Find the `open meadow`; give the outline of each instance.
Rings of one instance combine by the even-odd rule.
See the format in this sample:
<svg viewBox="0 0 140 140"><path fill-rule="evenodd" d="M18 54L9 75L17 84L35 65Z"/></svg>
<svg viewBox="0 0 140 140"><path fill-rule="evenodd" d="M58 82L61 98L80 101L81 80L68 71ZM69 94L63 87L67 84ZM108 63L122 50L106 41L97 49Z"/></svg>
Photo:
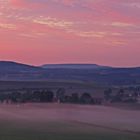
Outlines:
<svg viewBox="0 0 140 140"><path fill-rule="evenodd" d="M100 106L81 105L59 104L56 103L52 104L36 104L29 103L25 104L20 104L14 105L0 104L0 140L140 140L140 111L138 110L132 111L134 110L127 110L110 107Z"/></svg>

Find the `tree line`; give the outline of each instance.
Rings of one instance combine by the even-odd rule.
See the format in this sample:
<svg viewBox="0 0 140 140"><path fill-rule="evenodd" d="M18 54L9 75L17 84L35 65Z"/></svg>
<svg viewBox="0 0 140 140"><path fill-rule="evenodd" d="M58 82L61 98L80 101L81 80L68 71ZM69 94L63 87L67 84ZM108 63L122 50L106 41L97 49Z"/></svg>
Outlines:
<svg viewBox="0 0 140 140"><path fill-rule="evenodd" d="M27 103L31 102L42 103L53 103L51 102L65 103L84 104L95 104L100 105L107 102L112 103L119 102L134 103L138 102L138 99L140 99L140 88L128 88L126 93L126 89L121 88L114 92L112 88L108 88L103 91L104 93L103 97L101 98L93 96L90 93L86 92L82 94L75 93L69 94L71 95L66 94L66 92L64 88L59 88L55 93L54 91L47 89L49 90L43 90L25 91L27 92L20 91L16 91L9 93L0 93L0 102L3 103Z"/></svg>
<svg viewBox="0 0 140 140"><path fill-rule="evenodd" d="M139 87L135 88L134 87L130 87L128 88L122 88L118 89L115 93L113 90L114 89L109 88L104 91L104 97L105 101L112 102L110 103L119 102L134 103L138 102L138 101L140 97L140 89Z"/></svg>
<svg viewBox="0 0 140 140"><path fill-rule="evenodd" d="M0 102L3 103L27 103L31 102L42 103L53 103L51 102L66 103L83 104L102 104L102 99L98 98L93 98L90 93L84 93L80 95L77 93L72 93L71 95L67 95L64 88L59 88L55 93L51 90L41 90L43 91L38 90L31 92L32 91L24 92L18 92L20 91L12 92L7 94L1 93L0 96Z"/></svg>

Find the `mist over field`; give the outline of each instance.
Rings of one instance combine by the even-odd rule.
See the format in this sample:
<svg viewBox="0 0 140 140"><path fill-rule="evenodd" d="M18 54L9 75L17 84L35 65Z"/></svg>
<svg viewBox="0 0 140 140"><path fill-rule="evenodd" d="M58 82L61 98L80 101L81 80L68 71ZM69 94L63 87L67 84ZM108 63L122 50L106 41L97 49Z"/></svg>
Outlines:
<svg viewBox="0 0 140 140"><path fill-rule="evenodd" d="M8 140L13 139L25 140L26 139L34 139L36 140L41 139L45 140L47 139L56 140L60 139L63 140L67 139L70 140L74 139L75 140L79 139L86 140L86 139L91 140L111 139L118 140L122 139L127 140L138 140L140 137L139 133L140 127L139 121L140 113L139 111L126 110L118 109L110 107L96 106L71 105L67 104L68 105L59 104L26 104L22 105L4 105L0 106L0 119L1 123L0 132L0 138Z"/></svg>

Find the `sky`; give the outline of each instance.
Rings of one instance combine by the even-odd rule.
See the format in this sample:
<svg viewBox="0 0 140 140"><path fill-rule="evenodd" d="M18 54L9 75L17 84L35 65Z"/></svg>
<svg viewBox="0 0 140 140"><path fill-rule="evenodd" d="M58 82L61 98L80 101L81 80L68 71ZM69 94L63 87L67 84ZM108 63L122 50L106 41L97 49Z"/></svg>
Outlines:
<svg viewBox="0 0 140 140"><path fill-rule="evenodd" d="M133 66L140 66L140 0L0 0L0 60L7 60L36 65L55 63L90 63L113 66L122 66L126 67Z"/></svg>

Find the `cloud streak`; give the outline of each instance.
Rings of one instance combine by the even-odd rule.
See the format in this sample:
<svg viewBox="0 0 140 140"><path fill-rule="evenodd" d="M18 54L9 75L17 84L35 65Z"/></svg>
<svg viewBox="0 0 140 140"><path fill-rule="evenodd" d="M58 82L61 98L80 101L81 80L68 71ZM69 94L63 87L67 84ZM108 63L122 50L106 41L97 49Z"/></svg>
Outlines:
<svg viewBox="0 0 140 140"><path fill-rule="evenodd" d="M29 47L33 49L36 47L38 51L49 53L53 50L57 54L53 57L58 58L59 56L58 51L62 49L62 56L65 56L66 62L73 62L72 58L67 59L65 54L71 54L75 58L74 60L79 62L83 60L83 56L87 56L86 62L92 62L97 61L97 63L106 63L115 65L113 59L109 61L107 60L104 62L99 56L100 53L104 52L103 56L105 57L111 53L115 55L120 55L115 53L115 48L120 47L131 50L132 53L140 44L140 4L139 0L119 0L115 1L109 0L0 0L0 37L4 38L0 46L7 46L7 51L9 45L6 43L12 34L12 40L18 43L14 43L14 50L18 49L19 44L23 44L23 46L29 46L27 47L22 47L24 51L28 51ZM113 49L108 50L109 47L115 47L113 51ZM38 63L43 63L41 58ZM57 62L58 59L51 59ZM90 51L85 51L87 47ZM33 59L31 63L36 63ZM129 52L127 55L129 61ZM52 49L48 48L52 46ZM82 48L82 52L79 52ZM61 62L61 58L58 62ZM46 58L44 54L44 58Z"/></svg>

